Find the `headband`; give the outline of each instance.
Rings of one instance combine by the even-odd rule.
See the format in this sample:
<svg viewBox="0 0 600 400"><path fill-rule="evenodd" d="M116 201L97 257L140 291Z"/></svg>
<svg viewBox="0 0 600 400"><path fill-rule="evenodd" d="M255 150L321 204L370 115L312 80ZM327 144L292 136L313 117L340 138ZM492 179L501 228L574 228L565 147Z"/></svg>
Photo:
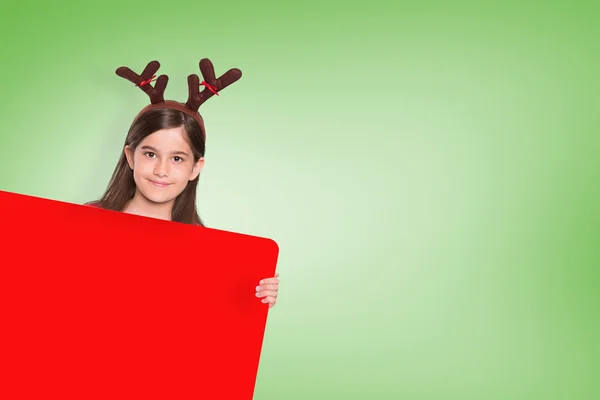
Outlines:
<svg viewBox="0 0 600 400"><path fill-rule="evenodd" d="M203 103L214 95L218 96L221 91L241 78L242 72L238 69L234 68L229 70L217 79L215 73L213 65L210 60L205 58L199 62L199 67L204 79L201 83L197 74L188 75L188 99L186 103L182 103L170 100L164 100L164 93L168 80L168 75L161 75L156 79L156 73L161 65L158 61L151 61L140 75L137 74L127 67L121 67L116 70L117 75L133 83L147 94L150 99L150 104L143 108L136 117L136 119L145 112L154 109L162 109L166 108L178 110L192 117L200 124L204 137L206 141L206 133L203 119L198 110ZM153 86L149 83L156 80L156 84ZM204 86L204 90L200 91L200 86Z"/></svg>

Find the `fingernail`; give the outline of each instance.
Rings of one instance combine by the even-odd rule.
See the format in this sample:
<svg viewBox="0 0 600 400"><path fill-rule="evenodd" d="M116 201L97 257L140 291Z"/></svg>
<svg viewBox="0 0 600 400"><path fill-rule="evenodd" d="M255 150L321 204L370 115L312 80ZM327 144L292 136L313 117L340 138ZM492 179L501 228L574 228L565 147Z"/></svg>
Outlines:
<svg viewBox="0 0 600 400"><path fill-rule="evenodd" d="M260 285L259 287L258 285L256 288L257 291L260 291L261 289Z"/></svg>
<svg viewBox="0 0 600 400"><path fill-rule="evenodd" d="M261 285L264 284L264 280L261 280L260 283Z"/></svg>

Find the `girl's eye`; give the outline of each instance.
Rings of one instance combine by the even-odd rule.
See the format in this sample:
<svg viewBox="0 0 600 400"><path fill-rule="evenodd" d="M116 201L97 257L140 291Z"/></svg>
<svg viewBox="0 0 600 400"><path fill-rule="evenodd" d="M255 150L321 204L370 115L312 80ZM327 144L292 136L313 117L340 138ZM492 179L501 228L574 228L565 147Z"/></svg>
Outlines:
<svg viewBox="0 0 600 400"><path fill-rule="evenodd" d="M175 162L176 162L178 163L183 161L183 159L177 156L174 157Z"/></svg>
<svg viewBox="0 0 600 400"><path fill-rule="evenodd" d="M151 152L147 152L146 155L147 156L151 158L152 158L156 155L155 154Z"/></svg>

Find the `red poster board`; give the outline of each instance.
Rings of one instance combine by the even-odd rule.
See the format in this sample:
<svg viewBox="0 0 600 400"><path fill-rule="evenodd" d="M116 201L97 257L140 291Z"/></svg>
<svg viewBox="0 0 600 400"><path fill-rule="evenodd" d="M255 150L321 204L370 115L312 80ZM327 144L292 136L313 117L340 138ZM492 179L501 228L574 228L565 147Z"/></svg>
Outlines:
<svg viewBox="0 0 600 400"><path fill-rule="evenodd" d="M268 309L254 294L260 279L274 276L279 247L273 240L212 229L169 222L89 207L0 191L0 399L126 400L252 399L257 373Z"/></svg>

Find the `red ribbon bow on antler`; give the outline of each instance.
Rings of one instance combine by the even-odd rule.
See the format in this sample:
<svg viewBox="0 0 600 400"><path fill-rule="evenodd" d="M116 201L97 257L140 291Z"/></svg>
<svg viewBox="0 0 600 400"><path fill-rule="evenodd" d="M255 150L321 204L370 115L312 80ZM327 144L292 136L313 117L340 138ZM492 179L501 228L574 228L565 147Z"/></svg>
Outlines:
<svg viewBox="0 0 600 400"><path fill-rule="evenodd" d="M200 84L201 86L205 86L206 87L214 94L218 96L220 95L217 93L217 89L216 87L209 84L204 81L203 80Z"/></svg>
<svg viewBox="0 0 600 400"><path fill-rule="evenodd" d="M136 85L137 86L141 87L146 85L155 80L156 76L157 75L154 75L149 79L141 82L140 84Z"/></svg>

